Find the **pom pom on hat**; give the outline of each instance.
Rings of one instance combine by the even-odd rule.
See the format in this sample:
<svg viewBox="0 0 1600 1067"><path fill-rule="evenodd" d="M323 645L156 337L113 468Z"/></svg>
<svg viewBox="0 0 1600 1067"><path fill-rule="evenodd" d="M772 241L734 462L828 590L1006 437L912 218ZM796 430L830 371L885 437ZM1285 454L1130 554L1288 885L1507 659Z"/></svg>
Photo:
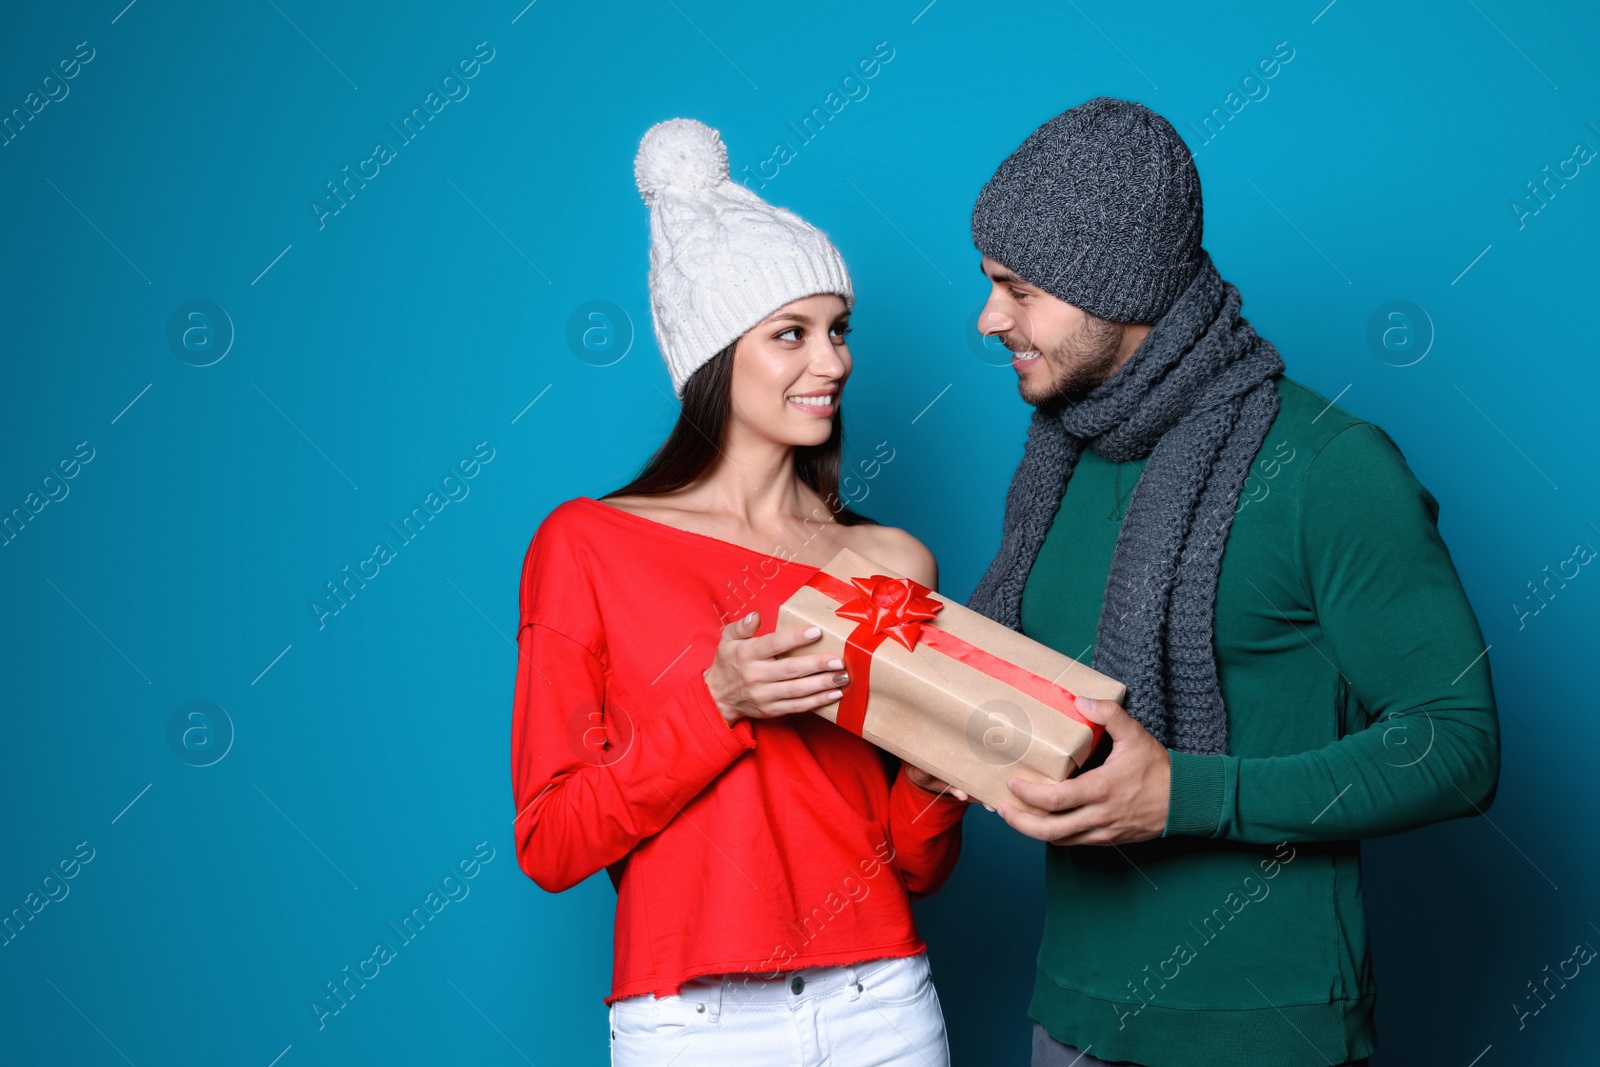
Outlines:
<svg viewBox="0 0 1600 1067"><path fill-rule="evenodd" d="M647 205L666 190L684 193L708 191L729 178L727 150L717 131L696 120L677 118L655 124L643 137L635 162L636 182Z"/></svg>

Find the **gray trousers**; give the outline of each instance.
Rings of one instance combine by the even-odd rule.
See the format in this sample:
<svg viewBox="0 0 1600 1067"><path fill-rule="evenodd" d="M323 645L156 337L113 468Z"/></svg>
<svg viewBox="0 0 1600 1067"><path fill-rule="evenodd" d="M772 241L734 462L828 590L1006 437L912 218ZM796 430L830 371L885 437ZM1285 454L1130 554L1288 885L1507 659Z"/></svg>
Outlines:
<svg viewBox="0 0 1600 1067"><path fill-rule="evenodd" d="M1033 1031L1031 1067L1139 1067L1121 1060L1116 1066L1056 1040L1036 1021ZM1368 1067L1368 1059L1343 1064L1342 1067Z"/></svg>

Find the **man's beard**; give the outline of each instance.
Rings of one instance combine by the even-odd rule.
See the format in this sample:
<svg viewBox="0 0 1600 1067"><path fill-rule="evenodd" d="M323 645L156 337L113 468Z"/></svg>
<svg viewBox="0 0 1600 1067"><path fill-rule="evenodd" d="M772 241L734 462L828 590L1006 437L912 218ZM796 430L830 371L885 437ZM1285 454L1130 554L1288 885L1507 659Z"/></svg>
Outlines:
<svg viewBox="0 0 1600 1067"><path fill-rule="evenodd" d="M1019 382L1022 399L1038 408L1051 412L1079 400L1110 377L1116 366L1123 337L1121 326L1117 323L1087 314L1076 332L1052 349L1042 351L1037 359L1046 362L1053 379L1039 392L1032 392Z"/></svg>

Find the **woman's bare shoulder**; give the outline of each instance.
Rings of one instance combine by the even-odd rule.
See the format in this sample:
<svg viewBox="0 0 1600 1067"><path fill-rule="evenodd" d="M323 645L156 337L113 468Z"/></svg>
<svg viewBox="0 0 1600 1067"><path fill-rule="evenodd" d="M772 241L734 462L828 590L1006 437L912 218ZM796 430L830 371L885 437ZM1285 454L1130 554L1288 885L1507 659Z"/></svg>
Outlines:
<svg viewBox="0 0 1600 1067"><path fill-rule="evenodd" d="M930 588L936 588L938 576L936 559L932 553L921 541L904 529L886 526L866 524L847 528L854 540L850 547L858 553L883 564L894 571Z"/></svg>
<svg viewBox="0 0 1600 1067"><path fill-rule="evenodd" d="M653 510L659 510L658 503L648 496L624 495L626 496L609 496L602 498L596 498L598 503L641 516L650 517Z"/></svg>

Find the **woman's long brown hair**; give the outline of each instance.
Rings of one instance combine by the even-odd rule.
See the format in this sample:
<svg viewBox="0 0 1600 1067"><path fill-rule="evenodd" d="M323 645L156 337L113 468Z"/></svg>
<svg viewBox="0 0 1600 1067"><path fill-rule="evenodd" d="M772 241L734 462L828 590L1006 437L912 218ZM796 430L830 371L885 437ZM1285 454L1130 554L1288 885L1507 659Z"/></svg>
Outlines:
<svg viewBox="0 0 1600 1067"><path fill-rule="evenodd" d="M625 495L661 495L690 487L710 469L721 454L730 416L734 341L692 374L685 384L679 417L668 437L632 481L600 499ZM836 406L829 438L822 444L795 448L795 471L802 481L821 496L837 524L848 526L876 523L870 518L851 510L838 495L843 437L841 410Z"/></svg>

